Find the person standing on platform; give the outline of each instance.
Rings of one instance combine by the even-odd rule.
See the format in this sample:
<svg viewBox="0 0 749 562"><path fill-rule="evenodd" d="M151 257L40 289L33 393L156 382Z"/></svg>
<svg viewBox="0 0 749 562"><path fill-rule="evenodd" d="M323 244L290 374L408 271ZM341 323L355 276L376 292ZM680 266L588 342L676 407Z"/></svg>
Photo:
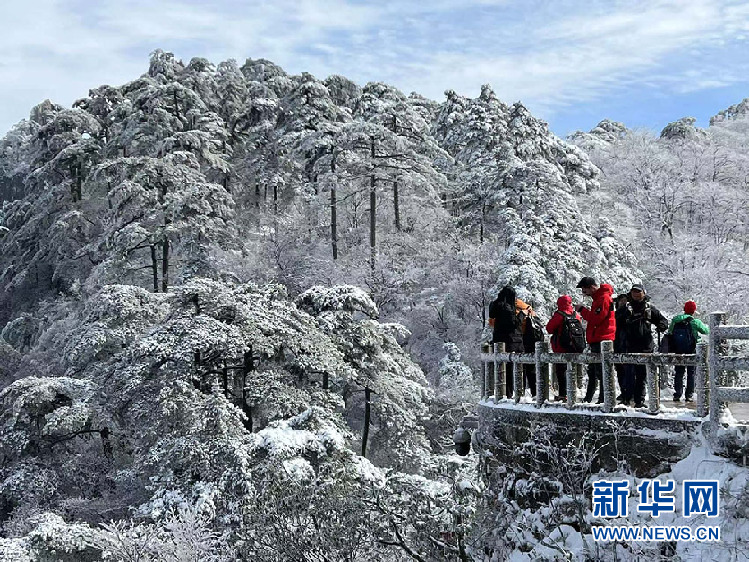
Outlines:
<svg viewBox="0 0 749 562"><path fill-rule="evenodd" d="M571 296L563 295L557 299L557 309L550 319L546 326L546 330L551 336L551 348L554 353L582 353L585 348L585 337L580 316L573 309ZM566 376L567 364L558 362L554 366L560 394L554 398L558 401L567 401L567 387Z"/></svg>
<svg viewBox="0 0 749 562"><path fill-rule="evenodd" d="M492 343L504 343L506 352L524 352L523 335L521 329L521 321L516 310L516 290L508 285L500 290L496 299L489 304L489 325L493 327L493 336ZM513 363L506 363L506 395L510 398L513 394Z"/></svg>
<svg viewBox="0 0 749 562"><path fill-rule="evenodd" d="M669 325L668 321L663 315L651 302L642 284L636 283L632 287L629 293L629 299L621 315L621 327L625 332L624 336L626 353L653 353L655 346L651 327L655 326L658 331L665 332ZM622 403L628 405L630 400L634 397L635 407L644 407L646 379L646 365L627 365L625 380L625 387L622 393Z"/></svg>
<svg viewBox="0 0 749 562"><path fill-rule="evenodd" d="M672 319L668 331L670 335L673 348L672 352L680 354L695 354L696 346L700 339L700 334L709 335L709 328L700 319L694 318L697 308L695 301L689 300L684 304L684 314L678 315ZM695 366L676 365L675 369L674 388L674 401L680 401L684 387L684 373L687 372L687 382L684 397L686 402L692 402L695 388Z"/></svg>
<svg viewBox="0 0 749 562"><path fill-rule="evenodd" d="M593 301L590 308L580 304L575 307L577 311L587 323L586 330L586 339L592 353L600 353L602 341L615 339L616 327L614 311L614 304L612 299L613 287L604 283L599 285L594 278L585 276L581 279L577 286L585 296L591 297ZM593 363L588 366L588 381L585 398L585 402L592 402L598 384L600 387L598 403L602 403L604 397L603 392L602 367L600 363Z"/></svg>

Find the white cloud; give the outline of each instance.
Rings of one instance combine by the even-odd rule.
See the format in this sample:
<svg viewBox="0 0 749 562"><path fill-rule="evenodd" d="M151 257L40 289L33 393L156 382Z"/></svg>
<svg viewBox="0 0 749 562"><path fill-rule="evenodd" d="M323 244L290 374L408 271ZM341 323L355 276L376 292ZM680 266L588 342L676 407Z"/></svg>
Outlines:
<svg viewBox="0 0 749 562"><path fill-rule="evenodd" d="M638 87L669 86L680 93L734 83L747 78L737 71L718 80L705 79L692 81L684 71L694 64L703 64L707 73L720 72L726 63L744 66L744 49L735 42L743 40L737 31L742 28L741 19L749 17L749 6L716 1L687 0L679 2L626 2L613 9L608 2L605 7L579 6L583 10L560 19L552 20L546 12L538 14L539 25L531 29L510 29L505 31L510 43L520 42L523 46L504 53L501 48L461 53L435 53L425 65L430 73L414 78L413 86L433 96L447 87L468 89L475 93L481 83L492 83L500 98L510 101L520 99L549 114L556 107L598 99L616 90ZM730 52L720 51L721 47L734 49Z"/></svg>
<svg viewBox="0 0 749 562"><path fill-rule="evenodd" d="M343 0L285 0L247 3L229 1L200 4L186 0L170 0L166 2L132 1L38 0L30 4L5 2L0 9L0 46L4 54L0 69L0 79L5 86L0 96L0 129L6 129L46 96L66 105L101 83L119 84L137 77L147 68L147 54L157 48L173 51L179 57L203 56L215 62L229 58L268 58L291 72L309 71L320 77L335 73L360 81L379 80L441 100L445 88L476 96L482 83L491 83L504 101L521 99L537 111L552 112L555 108L598 100L612 92L639 87L664 87L675 93L746 81L743 43L749 30L749 0L589 0L474 0L458 3L448 0L425 3L414 0L365 3ZM687 71L701 64L699 78L690 77ZM726 66L735 67L736 72L724 72Z"/></svg>

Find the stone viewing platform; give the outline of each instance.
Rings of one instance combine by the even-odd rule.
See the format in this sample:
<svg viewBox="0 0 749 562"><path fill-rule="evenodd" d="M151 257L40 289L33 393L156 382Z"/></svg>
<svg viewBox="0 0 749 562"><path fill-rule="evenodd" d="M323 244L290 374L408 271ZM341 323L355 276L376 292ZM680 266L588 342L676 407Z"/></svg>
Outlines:
<svg viewBox="0 0 749 562"><path fill-rule="evenodd" d="M613 342L602 342L601 353L562 354L549 352L547 342L537 342L535 353L506 353L501 343L485 347L481 355L484 365L483 398L477 406L476 415L465 418L461 424L471 435L473 449L481 454L487 471L507 464L524 465L522 450L526 446L546 446L562 450L583 446L595 452L594 468L606 470L624 469L640 477L652 476L666 470L669 465L686 457L697 440L707 439L715 452L745 465L749 450L749 388L729 386L727 373L749 369L749 357L726 355L725 339L749 339L749 326L731 326L723 324L724 312L710 313L710 334L707 342L698 344L696 354L641 354L613 353ZM642 364L646 365L648 397L644 409L616 404L615 364ZM664 369L676 365L691 365L695 367L695 405L661 400L661 383ZM603 402L599 404L581 403L577 397L584 365L601 362L603 373ZM566 402L549 400L554 363L567 363L567 376ZM524 364L534 364L536 375L536 395L533 399L524 390L522 373ZM504 397L506 363L513 363L514 391L512 396ZM538 456L530 455L526 464L529 472L537 469Z"/></svg>

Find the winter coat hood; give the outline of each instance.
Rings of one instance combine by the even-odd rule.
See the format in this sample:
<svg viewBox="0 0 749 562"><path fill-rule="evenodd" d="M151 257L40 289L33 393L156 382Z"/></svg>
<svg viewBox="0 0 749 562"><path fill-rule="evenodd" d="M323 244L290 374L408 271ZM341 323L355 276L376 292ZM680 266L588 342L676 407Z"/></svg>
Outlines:
<svg viewBox="0 0 749 562"><path fill-rule="evenodd" d="M563 314L553 313L550 319L546 326L546 331L552 335L551 342L552 351L560 353L567 352L572 352L573 350L564 348L560 341L560 334L564 320ZM557 300L558 311L565 314L580 320L580 315L574 312L572 305L572 298L568 295L562 295Z"/></svg>
<svg viewBox="0 0 749 562"><path fill-rule="evenodd" d="M502 288L498 294L497 300L509 303L514 304L516 299L516 290L509 286L504 286L506 287Z"/></svg>
<svg viewBox="0 0 749 562"><path fill-rule="evenodd" d="M605 295L609 296L613 295L614 291L613 287L608 284L604 283L599 286L599 288L593 293L592 297L594 301L601 298Z"/></svg>
<svg viewBox="0 0 749 562"><path fill-rule="evenodd" d="M561 295L557 300L557 308L562 312L569 314L571 314L573 310L572 307L572 298L568 295Z"/></svg>

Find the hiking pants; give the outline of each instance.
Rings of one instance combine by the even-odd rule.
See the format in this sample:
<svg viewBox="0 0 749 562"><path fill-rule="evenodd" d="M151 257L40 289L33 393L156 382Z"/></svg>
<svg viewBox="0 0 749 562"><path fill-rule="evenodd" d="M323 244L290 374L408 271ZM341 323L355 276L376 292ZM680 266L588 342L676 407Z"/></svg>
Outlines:
<svg viewBox="0 0 749 562"><path fill-rule="evenodd" d="M536 390L536 386L535 365L526 364L517 366L523 370L523 379L525 387L531 389L531 393L535 398ZM514 389L514 365L511 361L506 364L506 395L509 399L513 397Z"/></svg>
<svg viewBox="0 0 749 562"><path fill-rule="evenodd" d="M511 361L505 364L506 382L506 398L513 398L514 382L514 365Z"/></svg>
<svg viewBox="0 0 749 562"><path fill-rule="evenodd" d="M536 376L535 365L531 364L524 364L523 367L525 383L525 387L531 391L531 394L534 398L536 395Z"/></svg>
<svg viewBox="0 0 749 562"><path fill-rule="evenodd" d="M625 386L622 393L622 400L627 402L634 398L635 405L644 403L646 390L645 388L647 376L645 365L626 365L625 376Z"/></svg>
<svg viewBox="0 0 749 562"><path fill-rule="evenodd" d="M559 388L558 391L558 395L562 397L566 397L567 395L566 376L567 364L563 363L556 363L554 366Z"/></svg>
<svg viewBox="0 0 749 562"><path fill-rule="evenodd" d="M600 363L592 363L588 365L588 380L585 399L586 402L592 402L597 385L600 389L598 402L603 402L602 367ZM601 353L601 342L589 343L591 353Z"/></svg>
<svg viewBox="0 0 749 562"><path fill-rule="evenodd" d="M685 400L690 400L694 394L695 386L695 366L688 366L680 365L675 367L674 390L674 400L678 400L682 397L684 372L687 371L687 378L686 391L684 394Z"/></svg>

